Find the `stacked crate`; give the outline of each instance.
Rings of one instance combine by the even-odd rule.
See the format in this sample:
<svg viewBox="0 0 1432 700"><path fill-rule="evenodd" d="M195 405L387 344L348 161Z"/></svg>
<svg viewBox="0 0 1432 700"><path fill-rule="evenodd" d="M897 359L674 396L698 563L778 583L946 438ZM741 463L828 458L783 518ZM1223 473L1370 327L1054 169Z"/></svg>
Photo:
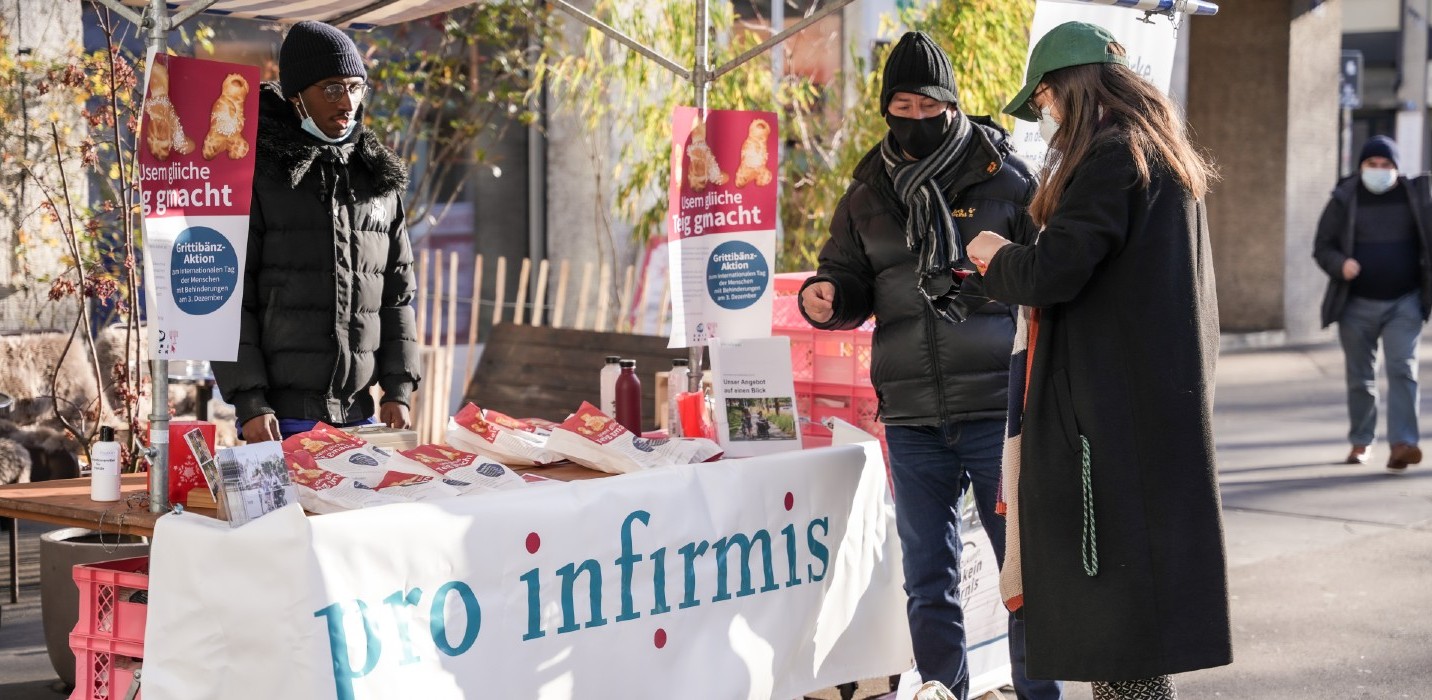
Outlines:
<svg viewBox="0 0 1432 700"><path fill-rule="evenodd" d="M124 698L142 661L147 610L148 556L75 566L73 577L79 589L79 618L70 636L70 645L76 659L76 686L69 700L118 700Z"/></svg>
<svg viewBox="0 0 1432 700"><path fill-rule="evenodd" d="M840 418L874 435L884 443L884 429L878 418L878 401L870 380L871 351L875 322L873 317L856 329L844 331L822 331L812 328L800 313L797 296L802 284L812 273L788 273L775 276L772 324L772 334L790 338L797 409L803 419L802 436L806 446L830 445L831 433L822 423L828 418Z"/></svg>

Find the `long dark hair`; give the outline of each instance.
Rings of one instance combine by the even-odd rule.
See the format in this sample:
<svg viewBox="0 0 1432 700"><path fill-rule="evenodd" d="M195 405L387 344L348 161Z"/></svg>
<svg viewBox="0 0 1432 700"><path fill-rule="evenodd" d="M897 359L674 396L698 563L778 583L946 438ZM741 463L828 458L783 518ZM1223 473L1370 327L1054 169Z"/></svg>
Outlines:
<svg viewBox="0 0 1432 700"><path fill-rule="evenodd" d="M1203 198L1218 175L1213 162L1191 144L1183 120L1174 104L1151 83L1121 64L1105 63L1074 66L1050 72L1043 79L1051 98L1058 106L1062 117L1040 176L1040 185L1030 206L1031 217L1041 226L1048 221L1068 186L1072 174L1097 144L1109 138L1123 137L1133 155L1140 186L1149 186L1152 166L1159 164L1166 168L1198 199ZM1112 42L1110 52L1124 56L1123 46Z"/></svg>

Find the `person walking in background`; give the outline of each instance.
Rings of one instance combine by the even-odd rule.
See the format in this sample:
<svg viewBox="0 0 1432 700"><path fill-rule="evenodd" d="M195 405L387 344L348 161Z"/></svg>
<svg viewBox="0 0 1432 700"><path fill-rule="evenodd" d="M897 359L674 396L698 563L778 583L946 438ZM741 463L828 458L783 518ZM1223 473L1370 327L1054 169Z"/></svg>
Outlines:
<svg viewBox="0 0 1432 700"><path fill-rule="evenodd" d="M1349 464L1366 463L1375 435L1377 417L1376 354L1382 343L1388 386L1386 437L1391 447L1385 469L1396 474L1421 461L1419 418L1418 349L1422 327L1432 306L1432 237L1432 206L1427 175L1410 179L1399 174L1397 144L1387 136L1374 136L1365 143L1359 157L1360 173L1339 183L1319 220L1312 257L1330 278L1322 305L1322 327L1336 323L1345 361L1350 450L1344 461Z"/></svg>
<svg viewBox="0 0 1432 700"><path fill-rule="evenodd" d="M967 289L962 297L952 271L963 257L960 231L991 227L1033 231L1025 209L1035 183L1027 165L1014 154L1006 133L987 118L967 116L959 107L951 64L943 50L922 32L906 33L892 50L883 69L880 108L891 130L856 166L852 182L834 213L829 237L820 251L818 273L806 281L799 296L802 314L817 329L847 330L876 317L871 373L888 446L895 496L897 529L903 551L907 612L917 668L924 679L944 684L963 700L969 683L964 615L959 597L962 497L972 486L978 510L998 557L1004 550L1004 523L995 513L1014 321L1010 310ZM1061 698L1059 683L1027 681L1023 671L1022 624L1010 619L1010 654L1016 691L1021 700Z"/></svg>
<svg viewBox="0 0 1432 700"><path fill-rule="evenodd" d="M1092 681L1095 700L1176 698L1170 675L1232 662L1224 546L1211 419L1219 327L1204 195L1216 173L1191 144L1176 108L1155 86L1130 69L1124 49L1105 28L1074 21L1050 30L1032 50L1025 86L1004 111L1026 121L1037 121L1050 150L1030 212L1042 229L1033 243L1010 242L997 231L983 231L967 246L990 298L1024 306L1012 369L1010 439L1004 463L1009 536L1001 587L1007 606L1024 612L1029 677Z"/></svg>
<svg viewBox="0 0 1432 700"><path fill-rule="evenodd" d="M237 361L213 363L215 376L224 398L235 405L242 437L249 442L276 440L311 429L318 420L339 427L371 423L376 409L369 388L376 384L384 391L378 418L389 427L409 428L409 399L419 379L416 327L411 301L415 290L412 255L401 197L408 179L402 161L361 124L367 72L353 40L337 28L316 21L295 23L285 38L279 53L279 83L261 86L255 173Z"/></svg>

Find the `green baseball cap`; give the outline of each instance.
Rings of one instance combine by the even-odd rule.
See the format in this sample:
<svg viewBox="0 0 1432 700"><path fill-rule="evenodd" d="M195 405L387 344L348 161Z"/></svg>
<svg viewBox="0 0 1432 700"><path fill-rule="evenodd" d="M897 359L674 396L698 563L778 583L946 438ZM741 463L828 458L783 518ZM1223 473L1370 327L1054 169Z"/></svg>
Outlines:
<svg viewBox="0 0 1432 700"><path fill-rule="evenodd" d="M1046 74L1059 69L1086 64L1113 63L1129 66L1126 57L1110 52L1109 45L1116 42L1115 37L1105 28L1085 22L1071 21L1057 26L1044 35L1037 43L1031 53L1026 75L1026 83L1012 101L1002 111L1024 121L1038 121L1038 114L1029 107L1029 101Z"/></svg>

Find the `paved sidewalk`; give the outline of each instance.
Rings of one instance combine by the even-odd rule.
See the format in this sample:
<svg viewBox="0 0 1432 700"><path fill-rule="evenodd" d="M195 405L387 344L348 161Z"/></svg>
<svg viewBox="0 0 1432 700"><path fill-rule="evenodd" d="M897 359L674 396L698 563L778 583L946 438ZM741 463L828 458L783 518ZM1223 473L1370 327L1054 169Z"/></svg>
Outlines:
<svg viewBox="0 0 1432 700"><path fill-rule="evenodd" d="M1220 360L1215 420L1229 557L1236 659L1232 666L1178 676L1181 699L1226 698L1253 700L1375 698L1432 698L1432 463L1414 466L1403 476L1385 474L1386 444L1376 446L1369 466L1338 465L1347 450L1341 354L1335 344L1312 347L1229 351ZM36 562L27 560L21 606L8 606L9 592L0 580L0 698L7 700L55 700L64 697L46 688L53 677L41 639ZM857 699L887 692L884 679L862 683ZM1069 684L1070 700L1088 700L1088 685ZM1423 343L1424 370L1432 360L1432 343ZM28 541L45 527L25 526ZM833 699L839 696L828 690L813 697Z"/></svg>

